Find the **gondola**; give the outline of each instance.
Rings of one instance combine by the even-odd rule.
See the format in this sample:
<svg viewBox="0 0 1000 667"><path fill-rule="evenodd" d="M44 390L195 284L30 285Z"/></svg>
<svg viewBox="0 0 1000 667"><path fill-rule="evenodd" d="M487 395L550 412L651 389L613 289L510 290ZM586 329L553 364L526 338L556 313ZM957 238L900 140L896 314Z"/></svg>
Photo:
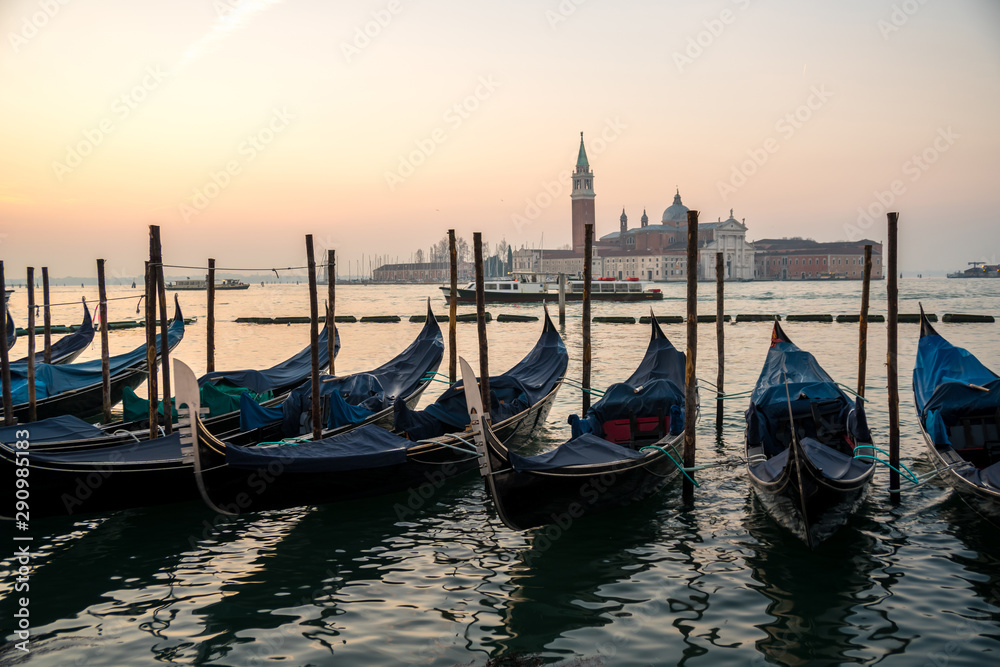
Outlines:
<svg viewBox="0 0 1000 667"><path fill-rule="evenodd" d="M72 363L93 341L95 331L90 313L84 299L83 304L84 315L82 323L76 331L68 334L51 344L50 351L50 363L54 365ZM46 363L44 350L34 355L36 365ZM11 363L13 364L27 366L27 356Z"/></svg>
<svg viewBox="0 0 1000 667"><path fill-rule="evenodd" d="M295 355L271 368L263 370L220 371L206 374L199 378L200 391L208 407L204 422L213 433L228 433L240 430L242 408L248 403L255 408L281 405L293 387L306 381L311 373L309 355L311 350L308 346ZM126 444L149 439L148 400L137 397L130 388L124 392L124 411L128 421L118 421L96 426L75 417L63 415L33 422L32 450L48 452L84 450ZM328 335L325 327L319 335L319 361L321 368L327 366L328 350L327 345ZM12 443L16 429L0 429L0 443ZM335 331L335 356L340 348L339 331ZM243 395L247 389L255 392L256 399ZM165 420L161 411L161 423ZM241 382L251 386L244 387Z"/></svg>
<svg viewBox="0 0 1000 667"><path fill-rule="evenodd" d="M202 407L208 409L203 421L214 434L240 431L242 409L248 405L255 408L280 405L292 390L306 382L311 374L311 349L308 345L293 356L269 368L261 370L252 369L208 372L198 379ZM125 423L114 427L115 432L148 429L149 401L126 391L123 407ZM325 326L318 335L318 363L321 371L329 366L328 330ZM340 351L339 331L334 328L334 357Z"/></svg>
<svg viewBox="0 0 1000 667"><path fill-rule="evenodd" d="M81 427L71 420L54 419L44 422L44 429L36 423L3 429L5 444L0 445L0 475L13 476L17 457L26 458L31 482L31 513L33 518L121 509L198 499L191 454L182 452L180 430L169 436L84 449L38 452L36 445L40 440L65 438L68 433L78 432ZM435 320L431 317L418 339L391 362L381 367L389 379L386 384L413 402L429 383L429 376L440 363L443 348L440 331ZM16 429L28 430L29 453L18 454ZM10 484L8 502L0 507L14 508L14 485ZM391 396L389 406L380 414L392 413ZM195 379L194 393L201 395ZM91 426L95 434L103 433L99 428Z"/></svg>
<svg viewBox="0 0 1000 667"><path fill-rule="evenodd" d="M412 408L432 380L443 356L443 337L428 300L424 326L411 345L389 362L369 371L342 376L322 378L320 384L323 437L329 437L368 424L390 429L394 427L397 401ZM246 397L241 397L240 428L230 433L211 432L230 444L251 446L262 441L269 442L312 434L312 380L307 380L293 390L280 404L272 406L259 405Z"/></svg>
<svg viewBox="0 0 1000 667"><path fill-rule="evenodd" d="M1000 376L985 366L969 351L951 344L937 332L925 316L921 306L921 328L913 376L913 389L920 426L932 462L969 506L995 523L1000 523Z"/></svg>
<svg viewBox="0 0 1000 667"><path fill-rule="evenodd" d="M553 523L563 528L577 518L637 502L653 494L679 474L683 454L678 448L684 437L682 412L685 401L685 354L673 348L653 316L651 337L644 357L635 372L623 382L611 385L581 420L572 418L573 438L554 449L535 456L521 456L499 441L488 419L482 419L482 400L471 379L472 370L463 359L462 367L476 447L482 462L480 471L501 521L515 531Z"/></svg>
<svg viewBox="0 0 1000 667"><path fill-rule="evenodd" d="M53 416L72 415L84 420L98 418L102 413L102 374L101 359L81 363L56 365L40 364L35 367L36 405L37 419L42 420ZM138 387L146 378L148 371L145 344L128 353L111 357L110 363L111 405L121 402L124 389ZM27 367L11 366L11 379L14 416L22 423L29 420ZM179 302L175 301L175 316L168 329L168 343L171 350L183 339L185 328ZM159 359L159 334L157 334L157 359Z"/></svg>
<svg viewBox="0 0 1000 667"><path fill-rule="evenodd" d="M178 363L178 402L194 407L190 436L199 489L205 502L216 511L227 514L347 500L409 490L411 498L406 502L423 504L446 479L474 468L477 457L469 444L468 417L463 389L458 384L442 394L436 402L416 416L398 401L394 407L395 431L390 431L369 423L317 441L267 444L254 447L239 446L216 438L201 427L197 414L197 396L193 389L193 376ZM542 334L529 354L505 374L491 378L496 403L505 414L497 427L506 441L527 437L546 416L563 377L568 360L564 344L546 312ZM408 510L401 504L396 516L405 515Z"/></svg>
<svg viewBox="0 0 1000 667"><path fill-rule="evenodd" d="M750 482L763 506L778 522L814 548L835 533L863 501L874 471L874 450L863 407L863 399L851 400L810 354L793 344L776 321L773 329L770 348L746 413L746 458Z"/></svg>

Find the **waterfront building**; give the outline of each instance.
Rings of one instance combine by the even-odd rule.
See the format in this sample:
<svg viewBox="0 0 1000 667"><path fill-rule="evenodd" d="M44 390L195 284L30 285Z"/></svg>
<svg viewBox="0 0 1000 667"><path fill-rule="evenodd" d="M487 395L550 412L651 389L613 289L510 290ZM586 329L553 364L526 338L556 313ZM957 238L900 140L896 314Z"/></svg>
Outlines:
<svg viewBox="0 0 1000 667"><path fill-rule="evenodd" d="M882 244L868 239L858 241L818 242L812 239L794 238L764 239L755 242L756 252L755 278L767 280L862 279L864 272L864 245L872 245L872 279L883 279Z"/></svg>

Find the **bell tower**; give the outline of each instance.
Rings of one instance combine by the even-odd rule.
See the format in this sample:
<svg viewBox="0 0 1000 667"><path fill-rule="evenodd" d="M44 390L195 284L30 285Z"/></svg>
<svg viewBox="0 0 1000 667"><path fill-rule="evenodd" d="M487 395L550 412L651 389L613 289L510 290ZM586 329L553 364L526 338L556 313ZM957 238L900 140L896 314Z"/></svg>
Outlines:
<svg viewBox="0 0 1000 667"><path fill-rule="evenodd" d="M620 232L619 239L621 248L626 249L627 218L627 216L624 207L622 213L620 217Z"/></svg>
<svg viewBox="0 0 1000 667"><path fill-rule="evenodd" d="M595 193L593 187L593 174L590 168L584 145L582 131L577 164L572 175L573 186L571 195L572 217L572 246L574 251L583 252L585 239L585 224L595 224Z"/></svg>

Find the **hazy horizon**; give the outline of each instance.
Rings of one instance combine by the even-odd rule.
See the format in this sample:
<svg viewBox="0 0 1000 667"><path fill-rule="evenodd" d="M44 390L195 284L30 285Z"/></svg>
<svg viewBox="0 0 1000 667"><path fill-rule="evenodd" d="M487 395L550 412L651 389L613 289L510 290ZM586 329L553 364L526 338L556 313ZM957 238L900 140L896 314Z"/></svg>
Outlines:
<svg viewBox="0 0 1000 667"><path fill-rule="evenodd" d="M598 236L616 231L622 207L635 228L644 209L655 224L679 187L684 203L710 222L733 213L749 227L748 240L799 235L823 241L865 237L885 241L885 209L900 211L900 267L905 273L956 271L975 259L1000 263L999 135L994 125L1000 103L1000 4L986 0L813 3L742 0L656 3L589 0L495 3L376 1L332 5L314 0L179 0L168 6L120 0L10 0L0 10L5 55L0 62L0 134L6 148L0 162L0 252L9 282L23 281L25 266L49 266L53 276L94 275L96 257L107 259L109 275L139 276L148 249L147 225L161 224L166 264L202 266L210 256L222 267L298 266L304 262L304 234L313 233L319 251L335 247L345 276L363 255L405 259L439 241L451 227L469 241L477 230L492 244L557 248L570 242L569 178L583 130L594 176Z"/></svg>

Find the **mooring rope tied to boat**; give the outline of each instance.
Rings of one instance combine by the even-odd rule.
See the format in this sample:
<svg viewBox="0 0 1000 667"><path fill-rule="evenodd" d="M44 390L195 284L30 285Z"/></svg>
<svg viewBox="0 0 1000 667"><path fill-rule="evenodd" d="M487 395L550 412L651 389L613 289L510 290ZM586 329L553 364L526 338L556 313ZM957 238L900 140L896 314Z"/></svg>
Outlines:
<svg viewBox="0 0 1000 667"><path fill-rule="evenodd" d="M753 390L747 390L741 392L729 394L716 395L713 399L718 401L731 399L736 398L744 398L749 395L753 393Z"/></svg>
<svg viewBox="0 0 1000 667"><path fill-rule="evenodd" d="M699 377L697 380L700 383L706 384L715 389L719 389L717 385L705 379Z"/></svg>
<svg viewBox="0 0 1000 667"><path fill-rule="evenodd" d="M461 447L436 440L417 440L415 444L432 444L441 446L473 456L478 458L479 454L477 451L471 451ZM455 437L463 443L469 445L467 441L461 438Z"/></svg>
<svg viewBox="0 0 1000 667"><path fill-rule="evenodd" d="M837 382L836 385L848 393L856 397L861 399L863 401L867 401L867 399L856 391L850 387L841 383Z"/></svg>
<svg viewBox="0 0 1000 667"><path fill-rule="evenodd" d="M257 446L282 445L293 445L304 444L312 441L311 436L299 436L295 437L291 437L283 439L279 441L268 441L257 443Z"/></svg>
<svg viewBox="0 0 1000 667"><path fill-rule="evenodd" d="M581 382L568 378L564 378L563 382L583 392L598 396L604 396L605 392L602 390L584 387Z"/></svg>
<svg viewBox="0 0 1000 667"><path fill-rule="evenodd" d="M141 442L140 438L136 434L135 432L123 429L119 429L114 431L111 435L114 436L128 435L136 442Z"/></svg>
<svg viewBox="0 0 1000 667"><path fill-rule="evenodd" d="M937 477L953 469L964 467L969 463L965 461L961 461L956 463L934 470L924 475L915 475L918 481L907 480L911 486L901 488L902 491L909 491L917 489L920 485Z"/></svg>
<svg viewBox="0 0 1000 667"><path fill-rule="evenodd" d="M914 473L907 467L904 464L900 463L898 468L890 464L889 461L879 458L875 455L861 454L854 453L853 458L871 460L881 464L893 470L907 478L912 484L916 485L920 483L919 476ZM870 449L889 457L889 453L882 449L872 444L861 444L854 448L855 453L860 449Z"/></svg>
<svg viewBox="0 0 1000 667"><path fill-rule="evenodd" d="M643 451L649 449L657 450L664 454L684 475L694 486L700 488L700 484L692 478L686 469L665 449L656 445L650 445L639 448L639 451Z"/></svg>

